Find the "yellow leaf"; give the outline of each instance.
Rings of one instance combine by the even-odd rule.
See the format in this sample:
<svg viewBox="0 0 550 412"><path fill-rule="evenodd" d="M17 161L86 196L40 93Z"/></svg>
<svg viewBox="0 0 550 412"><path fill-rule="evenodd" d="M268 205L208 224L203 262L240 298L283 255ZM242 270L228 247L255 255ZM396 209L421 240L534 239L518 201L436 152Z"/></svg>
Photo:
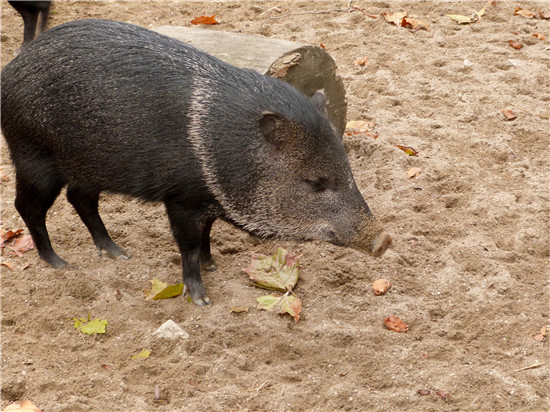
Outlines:
<svg viewBox="0 0 550 412"><path fill-rule="evenodd" d="M147 359L149 356L151 352L149 350L145 349L143 349L140 353L133 356L131 360L141 358Z"/></svg>
<svg viewBox="0 0 550 412"><path fill-rule="evenodd" d="M152 290L145 290L144 292L147 300L152 298L162 291L167 287L167 283L161 282L159 279L155 278L152 280L150 280L152 286Z"/></svg>
<svg viewBox="0 0 550 412"><path fill-rule="evenodd" d="M406 146L396 145L396 147L404 151L407 155L412 156L417 156L418 154L418 153L414 148Z"/></svg>
<svg viewBox="0 0 550 412"><path fill-rule="evenodd" d="M154 300L164 299L178 296L182 294L183 292L183 283L178 283L180 284L170 285L168 286L154 296L153 299Z"/></svg>
<svg viewBox="0 0 550 412"><path fill-rule="evenodd" d="M474 21L478 21L476 19L472 19L472 17L461 15L446 15L446 16L455 21L459 23L457 24L470 24L476 22Z"/></svg>

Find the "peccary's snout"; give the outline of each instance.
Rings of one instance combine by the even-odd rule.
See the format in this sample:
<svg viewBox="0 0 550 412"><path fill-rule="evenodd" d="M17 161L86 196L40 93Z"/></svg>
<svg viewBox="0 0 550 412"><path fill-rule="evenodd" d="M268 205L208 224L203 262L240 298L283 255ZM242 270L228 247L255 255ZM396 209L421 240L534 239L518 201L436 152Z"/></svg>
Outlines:
<svg viewBox="0 0 550 412"><path fill-rule="evenodd" d="M388 233L380 232L375 238L372 243L370 251L372 256L379 257L383 255L392 242L392 238Z"/></svg>

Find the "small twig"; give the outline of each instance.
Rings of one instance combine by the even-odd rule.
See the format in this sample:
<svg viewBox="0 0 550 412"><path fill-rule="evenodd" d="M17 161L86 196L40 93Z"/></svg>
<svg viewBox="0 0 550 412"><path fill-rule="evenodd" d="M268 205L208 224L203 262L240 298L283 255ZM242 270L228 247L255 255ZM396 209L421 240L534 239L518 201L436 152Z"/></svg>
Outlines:
<svg viewBox="0 0 550 412"><path fill-rule="evenodd" d="M323 11L310 11L294 13L289 13L279 16L277 16L271 17L261 22L260 30L262 30L265 23L272 20L281 19L290 16L302 15L311 14L326 14L334 12L349 12L351 8L344 8L346 9L340 8L342 9L334 9Z"/></svg>
<svg viewBox="0 0 550 412"><path fill-rule="evenodd" d="M261 386L256 389L257 392L262 389L262 387L268 382L266 381L260 385Z"/></svg>
<svg viewBox="0 0 550 412"><path fill-rule="evenodd" d="M288 0L285 0L278 4L265 11L260 14L260 16L261 16L277 8L281 5L288 2Z"/></svg>
<svg viewBox="0 0 550 412"><path fill-rule="evenodd" d="M524 367L516 370L514 370L514 372L525 371L523 370L533 369L541 366L546 362L540 362L533 364L529 366Z"/></svg>
<svg viewBox="0 0 550 412"><path fill-rule="evenodd" d="M511 103L511 105L524 112L546 119L550 118L550 116L537 113L534 113L534 112L524 108L514 103Z"/></svg>

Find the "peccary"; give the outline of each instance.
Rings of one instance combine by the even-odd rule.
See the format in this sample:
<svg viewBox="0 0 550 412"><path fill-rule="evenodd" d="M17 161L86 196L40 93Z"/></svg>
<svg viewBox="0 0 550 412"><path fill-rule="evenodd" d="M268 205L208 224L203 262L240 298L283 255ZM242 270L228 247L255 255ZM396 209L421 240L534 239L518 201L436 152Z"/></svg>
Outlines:
<svg viewBox="0 0 550 412"><path fill-rule="evenodd" d="M383 255L392 238L381 231L354 181L343 144L319 106L325 103L321 92L309 98L287 84L252 71L234 67L181 42L137 26L106 20L80 20L56 26L35 40L2 71L1 124L16 170L16 207L31 233L40 257L56 269L68 264L52 250L45 224L46 213L63 187L67 184L67 197L89 230L98 249L118 258L129 258L128 254L110 238L98 213L98 198L101 191L122 193L150 201L164 201L173 234L181 251L184 285L196 305L210 304L201 278L200 268L216 268L210 249L210 230L217 217L262 238L283 238L301 241L320 240L354 248L378 256Z"/></svg>
<svg viewBox="0 0 550 412"><path fill-rule="evenodd" d="M51 1L8 1L8 3L14 7L22 16L24 23L24 38L21 48L25 47L28 43L34 39L39 15L41 15L41 22L40 31L44 31L48 19L50 6L51 6Z"/></svg>

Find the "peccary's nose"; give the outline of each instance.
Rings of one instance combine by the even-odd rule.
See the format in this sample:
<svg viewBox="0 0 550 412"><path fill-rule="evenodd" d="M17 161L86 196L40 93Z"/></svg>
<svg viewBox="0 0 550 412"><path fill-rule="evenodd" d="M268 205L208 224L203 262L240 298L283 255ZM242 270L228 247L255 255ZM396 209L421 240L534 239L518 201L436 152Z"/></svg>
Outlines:
<svg viewBox="0 0 550 412"><path fill-rule="evenodd" d="M392 237L388 234L383 232L380 232L373 241L371 246L371 250L372 256L377 257L382 256L390 245L392 241Z"/></svg>

